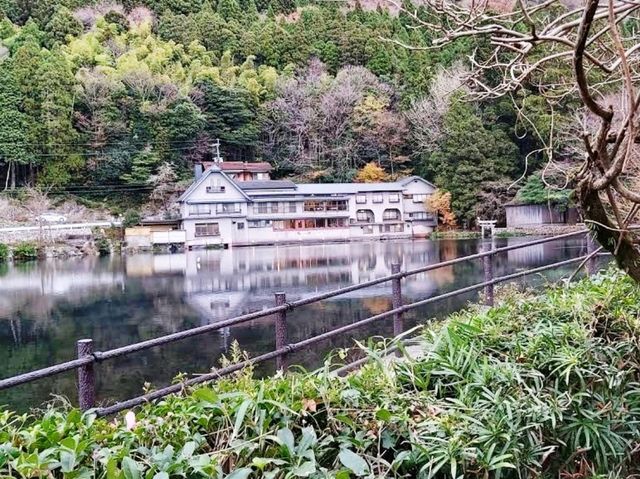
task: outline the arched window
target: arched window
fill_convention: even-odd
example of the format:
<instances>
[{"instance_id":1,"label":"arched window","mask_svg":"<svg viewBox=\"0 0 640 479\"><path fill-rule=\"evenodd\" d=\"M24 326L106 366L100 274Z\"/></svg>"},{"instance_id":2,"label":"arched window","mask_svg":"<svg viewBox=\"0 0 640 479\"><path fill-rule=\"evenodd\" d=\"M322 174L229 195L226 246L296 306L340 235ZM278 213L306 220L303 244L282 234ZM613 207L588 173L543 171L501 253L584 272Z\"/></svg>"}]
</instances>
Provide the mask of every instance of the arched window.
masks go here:
<instances>
[{"instance_id":1,"label":"arched window","mask_svg":"<svg viewBox=\"0 0 640 479\"><path fill-rule=\"evenodd\" d=\"M400 210L396 209L385 209L383 213L383 220L386 221L397 221L401 219L401 215Z\"/></svg>"},{"instance_id":2,"label":"arched window","mask_svg":"<svg viewBox=\"0 0 640 479\"><path fill-rule=\"evenodd\" d=\"M362 223L370 223L374 222L374 214L372 210L365 209L361 209L356 211L356 221Z\"/></svg>"}]
</instances>

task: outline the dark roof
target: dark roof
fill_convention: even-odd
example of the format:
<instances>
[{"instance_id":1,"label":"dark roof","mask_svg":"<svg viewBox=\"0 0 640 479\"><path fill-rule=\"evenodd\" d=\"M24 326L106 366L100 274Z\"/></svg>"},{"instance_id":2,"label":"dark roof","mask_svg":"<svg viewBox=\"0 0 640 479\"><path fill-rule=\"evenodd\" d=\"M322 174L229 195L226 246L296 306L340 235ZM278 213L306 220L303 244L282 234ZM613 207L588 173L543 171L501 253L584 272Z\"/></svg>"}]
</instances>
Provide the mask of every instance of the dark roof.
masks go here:
<instances>
[{"instance_id":1,"label":"dark roof","mask_svg":"<svg viewBox=\"0 0 640 479\"><path fill-rule=\"evenodd\" d=\"M229 161L223 161L222 163L208 162L203 162L205 169L207 169L213 166L218 166L222 171L229 172L235 171L262 172L269 172L272 170L272 166L266 162L251 162Z\"/></svg>"},{"instance_id":2,"label":"dark roof","mask_svg":"<svg viewBox=\"0 0 640 479\"><path fill-rule=\"evenodd\" d=\"M176 227L179 223L180 219L156 219L150 218L148 219L144 219L140 221L140 224L144 226L159 225L176 225Z\"/></svg>"},{"instance_id":3,"label":"dark roof","mask_svg":"<svg viewBox=\"0 0 640 479\"><path fill-rule=\"evenodd\" d=\"M275 189L296 189L296 184L288 180L267 180L263 181L237 181L236 184L238 186L243 190L252 190Z\"/></svg>"}]
</instances>

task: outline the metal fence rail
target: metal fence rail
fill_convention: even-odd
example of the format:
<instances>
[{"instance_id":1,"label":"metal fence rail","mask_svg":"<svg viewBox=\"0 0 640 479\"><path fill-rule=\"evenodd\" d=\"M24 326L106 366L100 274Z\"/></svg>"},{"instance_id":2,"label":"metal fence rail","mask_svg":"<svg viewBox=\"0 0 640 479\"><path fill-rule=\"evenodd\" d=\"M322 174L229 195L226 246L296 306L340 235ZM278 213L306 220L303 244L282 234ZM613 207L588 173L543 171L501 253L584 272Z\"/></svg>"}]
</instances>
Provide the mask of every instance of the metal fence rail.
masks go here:
<instances>
[{"instance_id":1,"label":"metal fence rail","mask_svg":"<svg viewBox=\"0 0 640 479\"><path fill-rule=\"evenodd\" d=\"M394 336L403 331L403 313L440 300L484 288L486 304L493 305L493 285L525 276L568 265L593 259L592 246L588 243L588 254L556 263L495 278L493 276L493 255L568 238L585 235L587 230L575 232L494 249L402 272L399 264L392 264L392 274L380 278L315 295L288 303L284 292L275 293L275 306L267 309L234 317L225 320L102 352L93 350L93 342L90 338L77 341L77 359L0 380L0 391L74 369L78 370L78 400L81 410L92 409L95 404L95 363L122 356L203 334L263 317L274 316L276 346L275 350L218 370L103 408L95 409L99 416L109 415L180 391L186 387L220 378L250 365L276 359L278 368L286 367L287 354L380 320L393 318ZM286 317L288 311L350 292L392 281L392 310L372 316L296 343L288 343ZM402 304L401 280L406 277L475 259L483 259L484 282L408 304Z\"/></svg>"}]
</instances>

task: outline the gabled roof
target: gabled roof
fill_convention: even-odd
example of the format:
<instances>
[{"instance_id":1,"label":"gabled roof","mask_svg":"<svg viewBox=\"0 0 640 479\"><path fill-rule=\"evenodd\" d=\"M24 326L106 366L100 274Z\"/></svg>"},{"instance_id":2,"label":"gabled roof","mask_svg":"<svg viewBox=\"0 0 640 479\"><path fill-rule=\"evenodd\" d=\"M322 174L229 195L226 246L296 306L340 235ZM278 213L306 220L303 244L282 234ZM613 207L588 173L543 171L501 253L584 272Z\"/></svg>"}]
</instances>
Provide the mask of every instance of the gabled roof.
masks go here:
<instances>
[{"instance_id":1,"label":"gabled roof","mask_svg":"<svg viewBox=\"0 0 640 479\"><path fill-rule=\"evenodd\" d=\"M194 181L180 197L177 202L184 202L191 194L196 189L210 176L215 173L222 175L226 179L227 179L232 186L245 198L249 201L252 201L233 180L216 166L205 170L200 179Z\"/></svg>"},{"instance_id":2,"label":"gabled roof","mask_svg":"<svg viewBox=\"0 0 640 479\"><path fill-rule=\"evenodd\" d=\"M409 177L398 180L398 183L404 186L405 186L411 182L417 180L430 186L434 188L434 190L438 188L432 183L419 176L413 175L414 176L409 176Z\"/></svg>"},{"instance_id":3,"label":"gabled roof","mask_svg":"<svg viewBox=\"0 0 640 479\"><path fill-rule=\"evenodd\" d=\"M294 190L298 187L296 184L288 180L266 180L262 181L258 180L259 181L240 181L236 182L237 186L244 190L271 190L278 189L276 190L287 189Z\"/></svg>"}]
</instances>

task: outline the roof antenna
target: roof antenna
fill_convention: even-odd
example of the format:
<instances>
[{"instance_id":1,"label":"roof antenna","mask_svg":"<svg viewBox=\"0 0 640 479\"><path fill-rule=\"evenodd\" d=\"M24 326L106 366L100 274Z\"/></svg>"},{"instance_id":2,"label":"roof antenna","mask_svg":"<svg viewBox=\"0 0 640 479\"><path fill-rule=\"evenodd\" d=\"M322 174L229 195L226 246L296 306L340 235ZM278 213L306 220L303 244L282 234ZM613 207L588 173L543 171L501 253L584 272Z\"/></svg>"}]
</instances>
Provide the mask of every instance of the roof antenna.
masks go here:
<instances>
[{"instance_id":1,"label":"roof antenna","mask_svg":"<svg viewBox=\"0 0 640 479\"><path fill-rule=\"evenodd\" d=\"M223 159L220 154L220 141L221 140L217 139L216 140L212 145L214 152L213 162L217 164L222 163Z\"/></svg>"}]
</instances>

